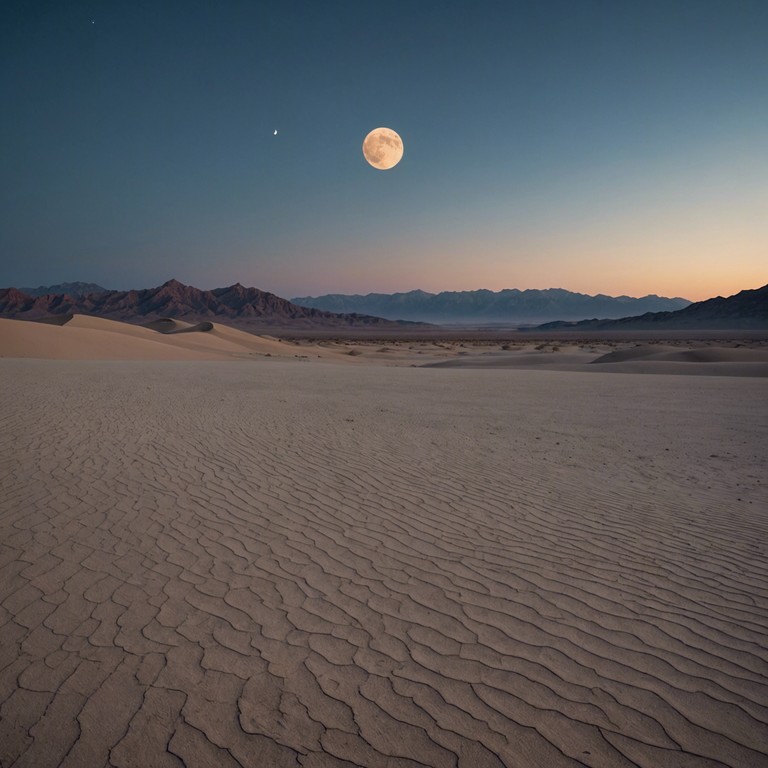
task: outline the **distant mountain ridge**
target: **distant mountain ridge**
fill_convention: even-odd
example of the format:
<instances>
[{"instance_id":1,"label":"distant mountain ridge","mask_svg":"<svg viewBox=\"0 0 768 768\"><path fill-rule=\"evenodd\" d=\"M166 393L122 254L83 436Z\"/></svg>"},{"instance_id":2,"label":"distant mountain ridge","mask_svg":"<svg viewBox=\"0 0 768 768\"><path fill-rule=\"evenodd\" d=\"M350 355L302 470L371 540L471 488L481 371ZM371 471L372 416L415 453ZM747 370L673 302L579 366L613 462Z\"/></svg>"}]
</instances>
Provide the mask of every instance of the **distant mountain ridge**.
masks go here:
<instances>
[{"instance_id":1,"label":"distant mountain ridge","mask_svg":"<svg viewBox=\"0 0 768 768\"><path fill-rule=\"evenodd\" d=\"M17 289L26 294L35 297L43 296L51 294L56 295L61 294L65 294L76 297L80 297L95 293L104 293L110 290L94 283L78 282L69 282L48 286L39 286L35 288L24 287Z\"/></svg>"},{"instance_id":2,"label":"distant mountain ridge","mask_svg":"<svg viewBox=\"0 0 768 768\"><path fill-rule=\"evenodd\" d=\"M402 293L357 295L333 294L316 297L297 297L290 299L293 304L335 312L359 312L392 319L453 324L486 323L523 324L539 323L545 320L579 320L585 317L596 316L615 318L648 312L678 310L690 304L688 300L680 297L670 298L651 295L640 298L625 296L613 297L601 294L593 296L554 288L550 289L507 289L496 292L484 289L472 291L446 292L434 294L419 290Z\"/></svg>"},{"instance_id":3,"label":"distant mountain ridge","mask_svg":"<svg viewBox=\"0 0 768 768\"><path fill-rule=\"evenodd\" d=\"M414 323L394 322L382 318L358 314L341 314L297 306L273 294L254 288L247 288L239 284L207 291L183 284L176 280L170 280L156 288L125 291L109 291L79 296L64 294L50 294L34 297L15 288L0 289L0 315L18 319L40 319L48 316L78 313L132 322L169 317L196 321L215 320L259 327L293 327L310 329L314 327L371 327L383 329L419 325Z\"/></svg>"},{"instance_id":4,"label":"distant mountain ridge","mask_svg":"<svg viewBox=\"0 0 768 768\"><path fill-rule=\"evenodd\" d=\"M594 319L577 322L551 322L539 326L534 330L576 330L580 331L613 330L753 330L768 329L768 284L758 289L745 290L726 298L720 296L694 303L678 311L646 313L638 316L631 316L618 319Z\"/></svg>"}]
</instances>

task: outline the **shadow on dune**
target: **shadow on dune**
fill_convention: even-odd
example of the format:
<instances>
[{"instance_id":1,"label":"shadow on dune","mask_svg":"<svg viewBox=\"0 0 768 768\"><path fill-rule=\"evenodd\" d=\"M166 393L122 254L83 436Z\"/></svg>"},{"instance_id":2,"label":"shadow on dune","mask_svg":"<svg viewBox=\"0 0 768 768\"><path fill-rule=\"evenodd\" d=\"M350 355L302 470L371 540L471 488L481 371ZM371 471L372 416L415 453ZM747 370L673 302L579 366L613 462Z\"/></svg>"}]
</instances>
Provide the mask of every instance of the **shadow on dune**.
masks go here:
<instances>
[{"instance_id":1,"label":"shadow on dune","mask_svg":"<svg viewBox=\"0 0 768 768\"><path fill-rule=\"evenodd\" d=\"M768 350L743 347L706 347L683 350L672 347L652 345L644 345L632 348L614 351L593 360L591 364L619 363L639 361L650 362L726 363L763 363L768 362Z\"/></svg>"},{"instance_id":2,"label":"shadow on dune","mask_svg":"<svg viewBox=\"0 0 768 768\"><path fill-rule=\"evenodd\" d=\"M143 324L143 327L165 334L173 334L195 332L208 332L214 329L214 324L208 321L204 321L194 324L192 324L170 318L162 318Z\"/></svg>"},{"instance_id":3,"label":"shadow on dune","mask_svg":"<svg viewBox=\"0 0 768 768\"><path fill-rule=\"evenodd\" d=\"M72 312L60 315L52 315L35 319L32 321L39 323L62 326L66 324L73 319L74 315Z\"/></svg>"},{"instance_id":4,"label":"shadow on dune","mask_svg":"<svg viewBox=\"0 0 768 768\"><path fill-rule=\"evenodd\" d=\"M168 333L174 334L196 332L208 332L214 330L214 324L208 321L204 321L191 326L171 331Z\"/></svg>"}]
</instances>

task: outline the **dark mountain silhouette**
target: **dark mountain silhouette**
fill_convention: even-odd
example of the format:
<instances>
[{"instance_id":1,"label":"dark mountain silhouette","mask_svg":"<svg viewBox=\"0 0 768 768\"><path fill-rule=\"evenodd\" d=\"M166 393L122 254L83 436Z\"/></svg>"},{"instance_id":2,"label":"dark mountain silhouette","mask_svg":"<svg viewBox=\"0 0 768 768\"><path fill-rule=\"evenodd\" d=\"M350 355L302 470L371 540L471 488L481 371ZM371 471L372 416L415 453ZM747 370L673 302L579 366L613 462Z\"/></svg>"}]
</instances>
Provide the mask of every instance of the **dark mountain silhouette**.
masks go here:
<instances>
[{"instance_id":1,"label":"dark mountain silhouette","mask_svg":"<svg viewBox=\"0 0 768 768\"><path fill-rule=\"evenodd\" d=\"M316 327L363 327L390 328L419 325L412 323L393 322L381 318L358 314L338 314L311 308L300 307L271 293L237 284L228 287L205 291L171 280L156 288L126 291L108 291L79 297L66 294L31 296L15 288L0 289L0 315L20 319L41 319L49 316L78 313L131 322L143 322L164 317L177 318L196 322L211 320L242 326L311 328Z\"/></svg>"},{"instance_id":2,"label":"dark mountain silhouette","mask_svg":"<svg viewBox=\"0 0 768 768\"><path fill-rule=\"evenodd\" d=\"M576 330L580 331L607 330L711 330L768 329L768 285L752 290L745 290L726 298L720 296L691 304L686 308L672 312L656 312L618 319L595 319L576 322L551 322L539 326L534 330Z\"/></svg>"},{"instance_id":3,"label":"dark mountain silhouette","mask_svg":"<svg viewBox=\"0 0 768 768\"><path fill-rule=\"evenodd\" d=\"M454 324L500 323L513 324L539 323L544 320L574 320L592 316L616 318L635 313L676 310L691 304L684 298L668 298L651 295L640 298L625 296L613 297L600 294L592 296L560 289L530 290L507 289L497 292L485 290L433 293L417 290L405 293L354 295L335 294L316 297L299 297L291 299L294 304L336 312L360 312L388 318Z\"/></svg>"},{"instance_id":4,"label":"dark mountain silhouette","mask_svg":"<svg viewBox=\"0 0 768 768\"><path fill-rule=\"evenodd\" d=\"M52 294L56 295L61 294L66 294L75 297L80 297L95 293L104 293L110 290L94 283L78 282L69 282L48 286L40 286L36 288L25 287L17 289L26 294L35 297Z\"/></svg>"}]
</instances>

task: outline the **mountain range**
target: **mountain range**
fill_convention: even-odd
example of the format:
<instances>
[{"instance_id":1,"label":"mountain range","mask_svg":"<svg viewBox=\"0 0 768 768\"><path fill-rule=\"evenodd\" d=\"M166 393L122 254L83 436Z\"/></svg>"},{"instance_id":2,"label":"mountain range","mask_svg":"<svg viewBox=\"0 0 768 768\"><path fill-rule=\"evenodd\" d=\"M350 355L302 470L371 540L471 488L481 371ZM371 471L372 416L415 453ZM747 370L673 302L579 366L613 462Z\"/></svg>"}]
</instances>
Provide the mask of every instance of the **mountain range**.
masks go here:
<instances>
[{"instance_id":1,"label":"mountain range","mask_svg":"<svg viewBox=\"0 0 768 768\"><path fill-rule=\"evenodd\" d=\"M404 293L355 295L333 294L315 297L308 296L292 298L291 303L333 312L357 312L388 318L444 324L497 324L512 325L537 324L544 321L565 320L578 320L588 317L616 318L649 312L672 311L688 306L691 302L683 298L669 298L651 295L640 298L626 296L588 295L555 288L542 290L528 290L508 289L496 292L484 290L433 293L417 290Z\"/></svg>"},{"instance_id":2,"label":"mountain range","mask_svg":"<svg viewBox=\"0 0 768 768\"><path fill-rule=\"evenodd\" d=\"M594 319L577 322L551 322L537 326L536 331L559 330L595 331L610 330L615 331L654 330L732 330L743 329L757 330L768 329L768 284L758 289L745 290L726 298L720 296L691 304L683 309L672 312L651 312L636 316L625 317L620 319Z\"/></svg>"},{"instance_id":3,"label":"mountain range","mask_svg":"<svg viewBox=\"0 0 768 768\"><path fill-rule=\"evenodd\" d=\"M39 286L35 288L27 287L18 288L18 290L30 296L37 297L52 294L66 294L75 297L80 297L95 293L104 293L110 290L94 283L78 282L68 282L49 286Z\"/></svg>"},{"instance_id":4,"label":"mountain range","mask_svg":"<svg viewBox=\"0 0 768 768\"><path fill-rule=\"evenodd\" d=\"M34 296L15 288L0 289L0 315L12 318L38 320L53 315L84 314L131 322L146 321L166 317L197 321L211 320L255 328L298 328L305 329L334 327L392 329L404 327L419 327L419 323L397 322L356 313L340 314L312 308L301 307L275 295L255 288L247 288L238 283L228 287L204 291L172 279L157 288L125 291L105 291L78 296L65 293Z\"/></svg>"},{"instance_id":5,"label":"mountain range","mask_svg":"<svg viewBox=\"0 0 768 768\"><path fill-rule=\"evenodd\" d=\"M85 314L126 321L144 323L162 318L174 318L197 322L209 320L261 330L278 328L304 330L355 328L368 328L385 331L406 328L416 329L429 327L426 323L404 320L393 320L357 312L335 312L299 304L303 299L288 300L255 288L247 288L238 283L227 287L205 291L170 280L156 288L126 291L111 291L96 285L97 291L78 296L77 291L96 284L72 283L34 289L41 295L33 295L16 288L0 289L0 316L37 320L76 314ZM464 314L451 316L469 318L467 307L478 313L483 301L508 294L519 297L518 306L536 307L539 312L548 303L550 315L571 302L577 304L586 300L596 300L598 305L633 307L645 301L682 302L686 305L679 310L650 312L616 318L547 322L530 329L539 331L560 330L594 331L611 330L669 330L768 329L768 285L754 290L745 290L728 298L718 297L694 303L681 299L665 299L655 296L633 299L628 297L587 296L558 289L539 291L477 291L437 294L414 291L407 294L368 294L388 299L417 300L419 295L436 299L447 296L446 303L465 307ZM356 302L342 303L345 309L356 306ZM68 292L54 293L60 287L68 287Z\"/></svg>"}]
</instances>

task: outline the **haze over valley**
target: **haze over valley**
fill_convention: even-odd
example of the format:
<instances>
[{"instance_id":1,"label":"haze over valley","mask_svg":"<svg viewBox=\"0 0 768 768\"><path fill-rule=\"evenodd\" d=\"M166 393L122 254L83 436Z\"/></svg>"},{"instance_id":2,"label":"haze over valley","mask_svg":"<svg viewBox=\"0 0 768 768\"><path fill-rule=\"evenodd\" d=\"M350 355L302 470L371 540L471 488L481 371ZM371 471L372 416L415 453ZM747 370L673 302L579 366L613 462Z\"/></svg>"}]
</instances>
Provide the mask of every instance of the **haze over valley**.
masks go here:
<instances>
[{"instance_id":1,"label":"haze over valley","mask_svg":"<svg viewBox=\"0 0 768 768\"><path fill-rule=\"evenodd\" d=\"M417 290L403 293L355 295L332 294L318 297L297 297L290 299L294 304L337 312L357 312L389 318L453 325L474 325L481 323L511 325L534 324L555 320L575 320L590 317L613 318L649 312L678 310L692 303L682 298L668 298L651 295L640 298L625 296L586 295L561 289L552 288L543 290L508 289L496 292L488 290L442 292L438 294Z\"/></svg>"}]
</instances>

